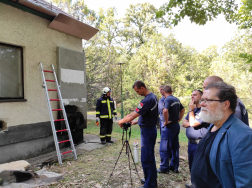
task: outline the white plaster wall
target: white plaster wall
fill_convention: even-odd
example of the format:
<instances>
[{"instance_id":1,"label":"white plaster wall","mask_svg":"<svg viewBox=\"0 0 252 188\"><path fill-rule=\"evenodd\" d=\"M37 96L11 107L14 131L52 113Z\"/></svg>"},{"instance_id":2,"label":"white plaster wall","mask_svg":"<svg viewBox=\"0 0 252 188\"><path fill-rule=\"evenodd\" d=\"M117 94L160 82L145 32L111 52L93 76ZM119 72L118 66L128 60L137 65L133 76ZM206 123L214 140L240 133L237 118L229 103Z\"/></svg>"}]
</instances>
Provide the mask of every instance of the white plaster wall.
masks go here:
<instances>
[{"instance_id":1,"label":"white plaster wall","mask_svg":"<svg viewBox=\"0 0 252 188\"><path fill-rule=\"evenodd\" d=\"M42 83L41 74L39 68L39 62L43 62L44 69L51 70L49 65L53 64L57 72L56 55L56 47L59 46L82 52L82 39L68 35L64 33L53 30L47 27L49 25L50 21L10 6L0 3L0 42L13 45L22 46L24 51L23 52L24 57L23 61L24 67L24 97L28 102L6 102L0 103L0 119L7 121L7 126L13 126L23 124L29 124L41 122L50 121L44 88L41 87ZM55 83L48 83L48 88L55 89ZM45 73L47 79L53 79L53 75L49 73ZM56 98L56 92L50 92L51 98ZM51 102L53 108L57 108L58 102ZM53 112L55 119L57 112Z\"/></svg>"}]
</instances>

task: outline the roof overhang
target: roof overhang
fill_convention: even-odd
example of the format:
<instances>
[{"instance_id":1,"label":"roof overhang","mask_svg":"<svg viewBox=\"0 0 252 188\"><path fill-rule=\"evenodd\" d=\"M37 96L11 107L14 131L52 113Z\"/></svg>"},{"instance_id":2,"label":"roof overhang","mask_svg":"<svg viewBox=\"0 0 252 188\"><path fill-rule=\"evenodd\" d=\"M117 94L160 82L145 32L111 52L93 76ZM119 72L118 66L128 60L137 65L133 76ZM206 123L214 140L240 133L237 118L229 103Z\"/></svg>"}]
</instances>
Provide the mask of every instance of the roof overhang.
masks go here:
<instances>
[{"instance_id":1,"label":"roof overhang","mask_svg":"<svg viewBox=\"0 0 252 188\"><path fill-rule=\"evenodd\" d=\"M51 22L48 27L52 29L54 29L83 39L88 40L94 36L99 30L75 19L69 15L65 13L66 14L55 12L57 11L50 10L46 7L39 4L40 3L34 3L37 1L21 0L0 0L0 2L7 4L20 9L22 10L30 13L44 18L50 20Z\"/></svg>"},{"instance_id":2,"label":"roof overhang","mask_svg":"<svg viewBox=\"0 0 252 188\"><path fill-rule=\"evenodd\" d=\"M94 36L99 30L88 25L70 17L69 17L66 15L59 13L49 25L48 27L52 29L58 30L71 35L76 36L83 39L88 40Z\"/></svg>"}]
</instances>

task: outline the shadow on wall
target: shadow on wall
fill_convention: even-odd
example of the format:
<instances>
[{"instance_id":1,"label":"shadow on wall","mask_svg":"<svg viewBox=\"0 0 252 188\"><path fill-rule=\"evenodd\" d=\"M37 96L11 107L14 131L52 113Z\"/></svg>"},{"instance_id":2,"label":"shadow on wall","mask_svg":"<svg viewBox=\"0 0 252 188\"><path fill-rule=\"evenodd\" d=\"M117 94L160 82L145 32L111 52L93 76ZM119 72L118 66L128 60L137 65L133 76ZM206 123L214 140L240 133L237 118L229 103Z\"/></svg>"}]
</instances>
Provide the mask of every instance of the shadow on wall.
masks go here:
<instances>
[{"instance_id":1,"label":"shadow on wall","mask_svg":"<svg viewBox=\"0 0 252 188\"><path fill-rule=\"evenodd\" d=\"M7 130L7 123L3 120L0 119L0 131L4 131Z\"/></svg>"}]
</instances>

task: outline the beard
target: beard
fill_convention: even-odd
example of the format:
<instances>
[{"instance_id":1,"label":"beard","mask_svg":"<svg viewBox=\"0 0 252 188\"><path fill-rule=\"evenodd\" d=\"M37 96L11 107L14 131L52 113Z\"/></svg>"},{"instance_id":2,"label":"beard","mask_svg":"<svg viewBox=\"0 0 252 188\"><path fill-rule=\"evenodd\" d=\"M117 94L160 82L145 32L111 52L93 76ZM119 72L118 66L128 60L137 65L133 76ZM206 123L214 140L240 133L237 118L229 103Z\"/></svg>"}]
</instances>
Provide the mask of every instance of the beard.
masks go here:
<instances>
[{"instance_id":1,"label":"beard","mask_svg":"<svg viewBox=\"0 0 252 188\"><path fill-rule=\"evenodd\" d=\"M210 123L214 123L222 119L223 119L224 115L224 113L221 109L221 103L220 103L216 110L212 112L211 112L207 109L205 107L201 107L201 111L200 116L203 122ZM203 110L205 111L202 111Z\"/></svg>"}]
</instances>

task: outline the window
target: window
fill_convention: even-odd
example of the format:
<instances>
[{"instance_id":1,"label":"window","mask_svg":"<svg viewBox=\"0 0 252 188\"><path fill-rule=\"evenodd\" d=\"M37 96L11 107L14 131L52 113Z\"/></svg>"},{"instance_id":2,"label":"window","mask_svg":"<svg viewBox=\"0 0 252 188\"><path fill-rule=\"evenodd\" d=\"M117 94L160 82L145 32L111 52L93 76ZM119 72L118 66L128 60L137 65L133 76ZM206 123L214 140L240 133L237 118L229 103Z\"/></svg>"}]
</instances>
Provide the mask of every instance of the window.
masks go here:
<instances>
[{"instance_id":1,"label":"window","mask_svg":"<svg viewBox=\"0 0 252 188\"><path fill-rule=\"evenodd\" d=\"M0 43L0 102L5 99L24 99L23 78L23 51L22 47L21 47L10 45Z\"/></svg>"}]
</instances>

